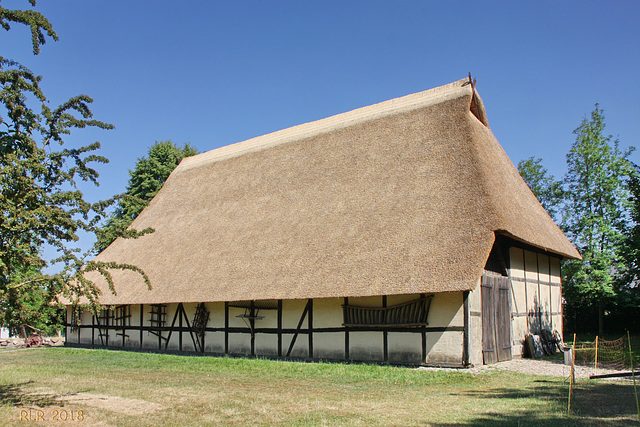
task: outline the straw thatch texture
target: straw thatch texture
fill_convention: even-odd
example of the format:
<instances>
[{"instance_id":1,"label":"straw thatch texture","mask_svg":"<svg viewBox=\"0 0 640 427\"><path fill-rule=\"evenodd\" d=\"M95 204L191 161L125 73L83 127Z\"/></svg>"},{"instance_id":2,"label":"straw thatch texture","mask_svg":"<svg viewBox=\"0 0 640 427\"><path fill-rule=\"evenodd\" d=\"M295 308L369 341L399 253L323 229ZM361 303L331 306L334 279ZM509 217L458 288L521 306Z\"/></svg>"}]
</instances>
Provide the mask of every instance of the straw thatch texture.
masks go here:
<instances>
[{"instance_id":1,"label":"straw thatch texture","mask_svg":"<svg viewBox=\"0 0 640 427\"><path fill-rule=\"evenodd\" d=\"M539 204L487 127L482 102L475 94L482 122L469 110L475 90L463 80L445 86L270 134L185 159L169 178L160 192L132 225L138 229L153 227L157 232L136 240L116 240L98 259L131 263L141 267L151 278L153 290L149 292L134 273L114 272L118 297L104 291L103 304L121 304L286 299L381 295L470 290L476 286L498 231L568 258L580 256Z\"/></svg>"}]
</instances>

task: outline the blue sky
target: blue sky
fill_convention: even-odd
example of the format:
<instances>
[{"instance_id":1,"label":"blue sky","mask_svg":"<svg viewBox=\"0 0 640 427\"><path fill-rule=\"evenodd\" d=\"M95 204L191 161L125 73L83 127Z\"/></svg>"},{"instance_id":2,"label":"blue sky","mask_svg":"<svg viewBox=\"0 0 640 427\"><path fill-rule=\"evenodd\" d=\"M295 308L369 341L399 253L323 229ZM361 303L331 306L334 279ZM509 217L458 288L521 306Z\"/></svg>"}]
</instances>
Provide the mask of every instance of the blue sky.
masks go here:
<instances>
[{"instance_id":1,"label":"blue sky","mask_svg":"<svg viewBox=\"0 0 640 427\"><path fill-rule=\"evenodd\" d=\"M639 145L640 53L640 2L636 1L360 1L210 1L38 0L37 9L50 19L61 41L49 41L34 58L27 29L17 25L9 32L0 31L1 55L15 59L44 76L43 88L55 105L76 94L92 95L95 118L115 124L115 131L79 131L67 140L70 145L100 141L110 164L100 168L101 188L86 190L92 199L106 198L125 189L129 171L154 142L169 139L178 144L188 142L203 151L455 81L471 73L477 80L492 130L514 163L530 156L541 157L551 173L560 178L565 172L565 156L575 136L571 133L599 102L604 110L608 132L619 138L622 146ZM26 0L1 0L4 8L28 8ZM640 164L640 152L630 158Z\"/></svg>"}]
</instances>

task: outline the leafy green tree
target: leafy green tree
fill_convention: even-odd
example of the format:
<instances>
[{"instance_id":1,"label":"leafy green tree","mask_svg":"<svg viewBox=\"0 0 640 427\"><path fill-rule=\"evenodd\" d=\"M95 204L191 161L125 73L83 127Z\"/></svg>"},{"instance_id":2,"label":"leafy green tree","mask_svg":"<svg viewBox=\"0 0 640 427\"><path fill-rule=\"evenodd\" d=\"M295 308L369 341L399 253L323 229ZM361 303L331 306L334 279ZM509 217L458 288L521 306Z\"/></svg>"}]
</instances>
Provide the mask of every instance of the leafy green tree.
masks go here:
<instances>
[{"instance_id":1,"label":"leafy green tree","mask_svg":"<svg viewBox=\"0 0 640 427\"><path fill-rule=\"evenodd\" d=\"M517 167L522 177L551 217L555 219L564 198L564 191L562 185L562 181L555 180L554 176L549 174L546 168L542 167L542 159L531 157L525 160L521 160L518 164Z\"/></svg>"},{"instance_id":2,"label":"leafy green tree","mask_svg":"<svg viewBox=\"0 0 640 427\"><path fill-rule=\"evenodd\" d=\"M198 154L197 150L187 143L182 147L178 147L171 140L157 142L150 148L147 157L139 158L133 171L129 170L130 176L125 195L119 199L118 204L115 210L99 233L96 245L98 251L102 251L114 241L116 237L126 235L127 228L149 202L158 192L170 174L178 165L183 158Z\"/></svg>"},{"instance_id":3,"label":"leafy green tree","mask_svg":"<svg viewBox=\"0 0 640 427\"><path fill-rule=\"evenodd\" d=\"M89 106L93 100L85 95L74 96L54 109L49 107L49 101L40 87L41 78L14 60L0 57L0 323L12 325L29 320L30 316L20 317L17 313L36 313L39 307L48 307L60 294L76 303L84 296L96 308L99 292L94 283L84 276L87 271L96 271L105 277L113 291L113 283L109 270L116 268L136 271L143 275L149 286L148 278L136 266L86 261L92 252L83 253L75 245L79 230L95 234L97 224L105 215L105 210L114 200L89 203L77 186L79 180L98 185L98 172L91 166L96 163L108 163L107 159L94 153L101 146L97 142L86 146L63 148L64 138L74 129L89 127L112 129L112 125L93 119ZM33 51L36 55L47 36L58 39L49 22L41 13L31 10L8 10L0 5L0 25L8 31L11 23L23 24L31 28ZM59 255L52 262L58 265L59 273L47 274L42 271L48 264L41 254L44 247L54 248Z\"/></svg>"},{"instance_id":4,"label":"leafy green tree","mask_svg":"<svg viewBox=\"0 0 640 427\"><path fill-rule=\"evenodd\" d=\"M637 330L640 325L640 167L631 163L632 169L627 182L627 187L630 194L629 203L629 223L622 248L622 254L625 264L625 271L614 286L617 296L614 314L621 322L623 328Z\"/></svg>"},{"instance_id":5,"label":"leafy green tree","mask_svg":"<svg viewBox=\"0 0 640 427\"><path fill-rule=\"evenodd\" d=\"M583 261L570 261L563 266L564 282L564 295L567 301L569 311L589 307L595 308L598 315L598 330L601 335L604 329L604 312L606 304L616 296L614 284L625 268L621 249L624 241L627 218L628 193L625 181L631 172L627 158L634 148L624 151L619 148L619 142L604 134L605 123L603 112L596 103L589 120L585 118L579 127L574 130L576 139L567 156L568 171L565 178L566 194L563 225L566 232L583 257Z\"/></svg>"}]
</instances>

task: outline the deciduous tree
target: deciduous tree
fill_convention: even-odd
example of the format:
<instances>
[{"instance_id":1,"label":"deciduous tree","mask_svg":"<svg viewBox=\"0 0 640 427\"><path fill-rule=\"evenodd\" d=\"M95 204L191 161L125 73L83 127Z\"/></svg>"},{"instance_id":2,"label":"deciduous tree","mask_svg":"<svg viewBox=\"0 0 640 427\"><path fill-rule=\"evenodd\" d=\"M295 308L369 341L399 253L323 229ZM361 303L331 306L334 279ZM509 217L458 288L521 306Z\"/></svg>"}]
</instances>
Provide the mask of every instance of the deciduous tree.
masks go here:
<instances>
[{"instance_id":1,"label":"deciduous tree","mask_svg":"<svg viewBox=\"0 0 640 427\"><path fill-rule=\"evenodd\" d=\"M553 175L550 175L547 170L542 164L542 159L534 157L519 161L517 167L522 177L551 217L555 219L564 198L564 191L562 185L562 181L556 180Z\"/></svg>"},{"instance_id":2,"label":"deciduous tree","mask_svg":"<svg viewBox=\"0 0 640 427\"><path fill-rule=\"evenodd\" d=\"M621 252L627 218L628 191L625 182L630 173L630 165L627 158L633 149L620 150L618 140L613 140L612 136L604 134L605 122L602 109L596 104L595 109L591 112L590 119L585 118L579 127L574 130L576 139L567 156L568 171L564 181L566 190L563 225L568 236L581 253L583 260L567 262L563 267L564 281L564 293L571 310L590 305L597 308L599 333L602 334L604 327L604 311L606 303L615 296L614 283L625 267Z\"/></svg>"}]
</instances>

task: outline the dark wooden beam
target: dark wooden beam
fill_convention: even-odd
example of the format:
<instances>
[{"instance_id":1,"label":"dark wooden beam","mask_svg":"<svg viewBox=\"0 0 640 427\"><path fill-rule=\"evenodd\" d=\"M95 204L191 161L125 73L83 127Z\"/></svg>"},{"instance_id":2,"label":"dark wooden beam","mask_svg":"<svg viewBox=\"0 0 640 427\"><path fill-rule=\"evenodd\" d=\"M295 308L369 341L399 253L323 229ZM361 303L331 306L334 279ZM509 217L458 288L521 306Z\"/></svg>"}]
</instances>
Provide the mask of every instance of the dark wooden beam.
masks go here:
<instances>
[{"instance_id":1,"label":"dark wooden beam","mask_svg":"<svg viewBox=\"0 0 640 427\"><path fill-rule=\"evenodd\" d=\"M278 344L278 357L282 357L282 340L283 318L283 303L282 299L278 299L277 318L277 332L278 338L277 336L278 341L277 346Z\"/></svg>"},{"instance_id":2,"label":"dark wooden beam","mask_svg":"<svg viewBox=\"0 0 640 427\"><path fill-rule=\"evenodd\" d=\"M463 291L463 315L464 319L463 344L463 353L462 362L464 366L468 366L470 358L469 351L470 322L469 297L469 291Z\"/></svg>"},{"instance_id":3,"label":"dark wooden beam","mask_svg":"<svg viewBox=\"0 0 640 427\"><path fill-rule=\"evenodd\" d=\"M309 309L308 312L308 331L309 329L308 338L308 357L313 358L314 351L313 350L313 299L309 299L308 302Z\"/></svg>"},{"instance_id":4,"label":"dark wooden beam","mask_svg":"<svg viewBox=\"0 0 640 427\"><path fill-rule=\"evenodd\" d=\"M309 310L311 300L309 300L306 305L304 309L299 322L296 329L285 357L289 357L294 346L297 338L302 328L302 325L304 321Z\"/></svg>"},{"instance_id":5,"label":"dark wooden beam","mask_svg":"<svg viewBox=\"0 0 640 427\"><path fill-rule=\"evenodd\" d=\"M344 349L345 359L349 361L350 355L350 351L349 332L349 328L345 326L344 330L345 340L344 346L345 344L345 351ZM344 306L343 311L344 309L343 317L343 321L346 321L346 312L348 304L348 297L344 297Z\"/></svg>"},{"instance_id":6,"label":"dark wooden beam","mask_svg":"<svg viewBox=\"0 0 640 427\"><path fill-rule=\"evenodd\" d=\"M143 333L144 313L144 304L140 304L140 330L139 337L140 339L139 346L141 350L143 347Z\"/></svg>"},{"instance_id":7,"label":"dark wooden beam","mask_svg":"<svg viewBox=\"0 0 640 427\"><path fill-rule=\"evenodd\" d=\"M426 363L427 351L427 334L426 327L424 326L422 327L421 328L421 359L422 363ZM425 298L427 294L421 293L419 298Z\"/></svg>"},{"instance_id":8,"label":"dark wooden beam","mask_svg":"<svg viewBox=\"0 0 640 427\"><path fill-rule=\"evenodd\" d=\"M385 329L383 332L383 360L384 362L388 362L388 333ZM383 296L382 297L382 307L385 308L387 307L387 296L385 295Z\"/></svg>"},{"instance_id":9,"label":"dark wooden beam","mask_svg":"<svg viewBox=\"0 0 640 427\"><path fill-rule=\"evenodd\" d=\"M184 310L183 305L181 302L178 306L177 310L177 314L179 317L179 326L180 330L179 335L179 351L182 351L183 343L183 334L182 330L183 326L183 318ZM168 340L167 343L168 345Z\"/></svg>"},{"instance_id":10,"label":"dark wooden beam","mask_svg":"<svg viewBox=\"0 0 640 427\"><path fill-rule=\"evenodd\" d=\"M254 300L250 300L249 317L249 323L251 331L250 344L250 354L253 358L255 355L255 315L256 317L255 308L255 304Z\"/></svg>"},{"instance_id":11,"label":"dark wooden beam","mask_svg":"<svg viewBox=\"0 0 640 427\"><path fill-rule=\"evenodd\" d=\"M224 332L225 350L225 354L229 354L229 303L225 301L225 321Z\"/></svg>"},{"instance_id":12,"label":"dark wooden beam","mask_svg":"<svg viewBox=\"0 0 640 427\"><path fill-rule=\"evenodd\" d=\"M166 339L165 347L165 351L168 347L168 345L173 332L175 329L175 324L178 319L182 305L182 303L179 303L176 309L176 311L174 315L172 323L169 329L169 333ZM180 336L181 337L182 329L182 320L180 317L180 333L179 331ZM181 351L181 338L180 338L180 349Z\"/></svg>"},{"instance_id":13,"label":"dark wooden beam","mask_svg":"<svg viewBox=\"0 0 640 427\"><path fill-rule=\"evenodd\" d=\"M314 334L321 333L342 333L346 331L355 332L380 332L385 331L389 332L410 333L417 333L460 332L464 332L464 326L420 327L415 327L393 326L383 328L372 326L354 326L346 327L337 327L313 328ZM168 326L162 327L156 327L146 326L142 327L136 326L128 326L128 330L152 332L167 332L172 329ZM304 328L297 329L291 328L282 328L282 334L294 334L298 332L301 334L308 334L310 329ZM256 333L278 335L277 328L255 328ZM250 334L251 330L247 327L228 327L229 333L245 333ZM225 332L225 327L207 327L205 332ZM86 329L90 329L92 325L80 325L79 328ZM189 332L189 326L181 328L184 333ZM104 329L115 330L116 326L102 327ZM181 329L176 327L173 331L178 331Z\"/></svg>"}]
</instances>

